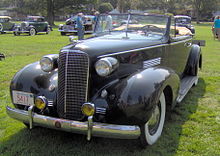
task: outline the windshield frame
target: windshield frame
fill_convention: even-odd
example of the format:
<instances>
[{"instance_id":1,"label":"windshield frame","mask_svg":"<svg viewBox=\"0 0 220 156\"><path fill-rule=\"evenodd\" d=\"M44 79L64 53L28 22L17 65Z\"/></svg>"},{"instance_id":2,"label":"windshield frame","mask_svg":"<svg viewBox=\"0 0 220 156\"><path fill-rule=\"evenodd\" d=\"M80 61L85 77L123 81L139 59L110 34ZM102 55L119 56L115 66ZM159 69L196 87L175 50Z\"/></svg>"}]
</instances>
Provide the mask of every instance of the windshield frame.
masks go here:
<instances>
[{"instance_id":1,"label":"windshield frame","mask_svg":"<svg viewBox=\"0 0 220 156\"><path fill-rule=\"evenodd\" d=\"M100 14L97 18L97 20L95 24L94 31L94 35L97 36L102 36L116 32L125 32L127 36L127 33L129 33L128 29L129 27L129 25L133 24L129 22L133 19L130 18L133 16L151 16L158 17L162 17L166 18L163 20L165 21L164 24L164 30L162 34L161 33L161 38L162 38L167 35L167 33L169 30L169 20L170 16L166 15L156 14L147 14L149 13L142 14L126 13L117 14L113 13L109 13L111 14ZM107 15L116 16L127 16L126 20L124 21L126 21L125 25L126 23L126 28L124 30L118 31L104 31L98 32L97 30L98 26L98 22L102 16L109 16Z\"/></svg>"}]
</instances>

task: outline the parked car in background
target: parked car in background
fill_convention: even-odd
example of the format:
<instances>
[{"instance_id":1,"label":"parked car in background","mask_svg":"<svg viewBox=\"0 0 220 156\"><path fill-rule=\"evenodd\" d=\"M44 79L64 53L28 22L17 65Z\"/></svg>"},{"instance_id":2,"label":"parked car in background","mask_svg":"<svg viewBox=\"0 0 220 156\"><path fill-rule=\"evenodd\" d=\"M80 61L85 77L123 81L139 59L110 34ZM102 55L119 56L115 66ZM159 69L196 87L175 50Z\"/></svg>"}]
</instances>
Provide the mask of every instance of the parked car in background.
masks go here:
<instances>
[{"instance_id":1,"label":"parked car in background","mask_svg":"<svg viewBox=\"0 0 220 156\"><path fill-rule=\"evenodd\" d=\"M100 15L96 24L93 37L85 40L76 41L62 48L59 54L52 54L43 56L41 60L26 66L21 70L17 72L12 81L10 87L11 98L15 108L7 106L7 112L9 116L22 122L30 127L39 126L76 133L85 134L88 140L93 136L130 139L140 139L141 145L145 146L154 144L161 136L164 125L166 113L176 105L181 102L192 86L196 85L198 81L198 72L202 65L202 54L200 46L193 43L192 35L188 33L189 29L175 26L175 19L171 16L165 15L143 14L112 14L108 15ZM118 23L124 23L124 20L128 20L125 24L113 25L113 22ZM112 23L108 22L111 15Z\"/></svg>"},{"instance_id":2,"label":"parked car in background","mask_svg":"<svg viewBox=\"0 0 220 156\"><path fill-rule=\"evenodd\" d=\"M45 21L44 17L40 16L28 16L26 20L26 21L23 22L19 25L15 27L14 31L14 35L17 36L23 33L26 33L30 35L31 36L33 36L37 34L38 33L45 32L47 35L52 30L50 25L49 25L47 21Z\"/></svg>"},{"instance_id":3,"label":"parked car in background","mask_svg":"<svg viewBox=\"0 0 220 156\"><path fill-rule=\"evenodd\" d=\"M65 21L65 24L60 24L59 27L58 31L62 34L60 35L72 34L77 33L77 29L76 20L77 16L73 16L75 17L70 18ZM85 15L83 19L84 25L85 33L93 33L94 25L94 16L90 15Z\"/></svg>"},{"instance_id":4,"label":"parked car in background","mask_svg":"<svg viewBox=\"0 0 220 156\"><path fill-rule=\"evenodd\" d=\"M12 17L6 16L0 16L0 33L4 33L13 31L14 27L15 27L15 23L10 22L11 18Z\"/></svg>"},{"instance_id":5,"label":"parked car in background","mask_svg":"<svg viewBox=\"0 0 220 156\"><path fill-rule=\"evenodd\" d=\"M176 26L181 27L185 27L189 29L192 33L194 36L195 34L195 29L193 25L191 23L191 17L184 15L178 15L174 16L174 17L176 21Z\"/></svg>"}]
</instances>

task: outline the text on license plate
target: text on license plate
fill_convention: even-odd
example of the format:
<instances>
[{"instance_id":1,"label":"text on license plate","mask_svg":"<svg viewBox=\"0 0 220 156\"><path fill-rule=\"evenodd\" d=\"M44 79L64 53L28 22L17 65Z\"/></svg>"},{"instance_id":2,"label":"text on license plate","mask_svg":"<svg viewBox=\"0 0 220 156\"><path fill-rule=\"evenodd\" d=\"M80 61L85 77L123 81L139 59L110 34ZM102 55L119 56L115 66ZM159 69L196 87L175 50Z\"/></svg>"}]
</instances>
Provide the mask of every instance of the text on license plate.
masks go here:
<instances>
[{"instance_id":1,"label":"text on license plate","mask_svg":"<svg viewBox=\"0 0 220 156\"><path fill-rule=\"evenodd\" d=\"M13 97L13 103L16 104L26 105L29 106L34 105L34 97L32 93L23 92L19 91L12 91Z\"/></svg>"}]
</instances>

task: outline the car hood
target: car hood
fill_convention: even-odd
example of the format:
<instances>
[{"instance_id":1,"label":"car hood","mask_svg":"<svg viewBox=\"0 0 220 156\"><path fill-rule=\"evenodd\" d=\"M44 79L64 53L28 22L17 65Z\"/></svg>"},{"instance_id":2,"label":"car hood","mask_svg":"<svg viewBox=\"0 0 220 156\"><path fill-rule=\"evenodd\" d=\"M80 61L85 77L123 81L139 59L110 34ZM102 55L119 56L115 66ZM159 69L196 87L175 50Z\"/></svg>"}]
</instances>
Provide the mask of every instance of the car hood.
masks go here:
<instances>
[{"instance_id":1,"label":"car hood","mask_svg":"<svg viewBox=\"0 0 220 156\"><path fill-rule=\"evenodd\" d=\"M142 48L151 46L158 45L162 43L162 39L152 40L148 39L144 40L140 40L122 39L105 39L101 37L95 37L97 38L93 38L80 41L77 43L71 44L62 48L61 50L68 50L66 49L73 50L79 50L88 53L89 56L92 57L97 57L101 55L112 54L110 53L120 52Z\"/></svg>"}]
</instances>

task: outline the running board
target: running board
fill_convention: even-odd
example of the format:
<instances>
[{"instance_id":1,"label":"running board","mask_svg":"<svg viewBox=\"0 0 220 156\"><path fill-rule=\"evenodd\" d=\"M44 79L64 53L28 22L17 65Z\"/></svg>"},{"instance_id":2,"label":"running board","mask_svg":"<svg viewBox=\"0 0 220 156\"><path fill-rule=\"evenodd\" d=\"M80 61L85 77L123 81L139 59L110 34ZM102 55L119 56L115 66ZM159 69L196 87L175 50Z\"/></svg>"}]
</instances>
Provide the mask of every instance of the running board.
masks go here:
<instances>
[{"instance_id":1,"label":"running board","mask_svg":"<svg viewBox=\"0 0 220 156\"><path fill-rule=\"evenodd\" d=\"M180 87L179 94L177 98L177 102L180 103L186 95L192 86L197 84L198 80L198 77L196 76L188 76L184 77L181 81Z\"/></svg>"}]
</instances>

